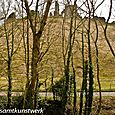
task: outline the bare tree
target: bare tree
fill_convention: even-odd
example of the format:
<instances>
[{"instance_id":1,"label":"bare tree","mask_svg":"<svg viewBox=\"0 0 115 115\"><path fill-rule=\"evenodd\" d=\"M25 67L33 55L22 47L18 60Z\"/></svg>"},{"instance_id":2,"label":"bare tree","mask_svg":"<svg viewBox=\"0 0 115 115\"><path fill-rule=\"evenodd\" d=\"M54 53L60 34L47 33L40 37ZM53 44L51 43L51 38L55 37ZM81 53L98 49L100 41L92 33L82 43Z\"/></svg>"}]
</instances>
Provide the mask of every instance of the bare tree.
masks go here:
<instances>
[{"instance_id":1,"label":"bare tree","mask_svg":"<svg viewBox=\"0 0 115 115\"><path fill-rule=\"evenodd\" d=\"M38 62L39 64L40 54L41 56L40 51L40 39L42 35L42 33L44 29L44 27L46 24L48 14L51 4L52 0L48 0L46 6L43 17L41 21L40 26L38 31L36 31L36 27L34 25L32 21L32 16L31 16L29 7L28 2L27 0L23 0L25 1L21 1L25 3L25 6L26 10L30 23L31 28L33 35L33 44L32 55L31 70L31 76L32 76L28 87L27 89L25 106L27 109L28 105L30 108L33 108L33 97L35 89L36 80L38 75L37 66ZM38 8L38 4L39 0L37 0L36 5L36 12Z\"/></svg>"},{"instance_id":2,"label":"bare tree","mask_svg":"<svg viewBox=\"0 0 115 115\"><path fill-rule=\"evenodd\" d=\"M7 69L8 85L8 95L7 93L8 100L7 107L10 108L12 104L12 86L13 88L12 82L14 71L13 72L14 65L12 64L16 61L14 61L14 57L16 54L20 46L21 40L21 38L17 39L16 38L17 34L16 31L17 33L17 28L18 28L16 20L16 16L14 12L12 13L8 16L9 12L11 12L10 9L12 5L12 1L10 0L8 0L6 4L5 1L2 1L2 3L1 8L2 6L2 12L4 16L3 28L2 32L2 36L4 40L5 41L1 44L5 43L2 47L4 51L2 54L2 56L5 62L6 60L7 64ZM14 8L13 10L15 10ZM17 42L18 40L18 44Z\"/></svg>"},{"instance_id":3,"label":"bare tree","mask_svg":"<svg viewBox=\"0 0 115 115\"><path fill-rule=\"evenodd\" d=\"M112 7L113 3L112 0L110 0L110 7L109 14L106 25L104 31L105 39L108 45L113 56L115 57L115 53L114 50L111 45L107 36L107 31L108 23L112 13L112 9L113 5Z\"/></svg>"},{"instance_id":4,"label":"bare tree","mask_svg":"<svg viewBox=\"0 0 115 115\"><path fill-rule=\"evenodd\" d=\"M12 64L12 60L14 53L14 23L13 19L14 19L11 15L8 19L7 18L7 17L9 10L9 9L11 6L10 2L12 1L8 1L8 7L7 11L5 8L5 4L3 1L2 5L3 11L5 17L4 24L4 29L6 41L7 53L7 60L6 58L7 64L7 69L8 83L8 95L7 93L8 100L7 107L10 108L11 106L11 99L12 85L12 68L11 70L12 66L11 68ZM10 33L7 31L9 31L7 25L8 27L6 20L6 18L7 20L8 22L10 19L11 23L11 36Z\"/></svg>"}]
</instances>

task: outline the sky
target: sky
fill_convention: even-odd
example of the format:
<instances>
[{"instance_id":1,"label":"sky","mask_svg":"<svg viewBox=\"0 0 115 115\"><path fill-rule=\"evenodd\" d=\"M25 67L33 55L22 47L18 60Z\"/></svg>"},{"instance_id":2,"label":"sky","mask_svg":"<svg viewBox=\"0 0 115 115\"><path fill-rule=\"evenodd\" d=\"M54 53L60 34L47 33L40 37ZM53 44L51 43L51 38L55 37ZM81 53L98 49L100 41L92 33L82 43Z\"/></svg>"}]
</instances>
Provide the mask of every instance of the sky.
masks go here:
<instances>
[{"instance_id":1,"label":"sky","mask_svg":"<svg viewBox=\"0 0 115 115\"><path fill-rule=\"evenodd\" d=\"M110 2L110 0L105 0L103 4L96 10L96 14L94 14L100 17L105 17L105 19L107 19L109 14ZM114 8L115 4L115 0L111 0L113 1L113 5L112 14L110 19L109 22L115 21L115 9ZM66 0L58 0L60 7L60 13L62 11L64 7L63 4L64 1L68 1ZM82 5L80 4L84 3L82 2L86 0L77 0L78 2L77 3L78 7ZM104 0L94 0L92 1L96 1L96 6L97 6ZM53 11L55 4L54 6L54 2L51 7L52 8L52 12ZM71 4L75 3L74 2L74 0L68 0L71 1ZM84 6L82 6L82 9L86 9L86 7ZM45 0L40 0L43 1Z\"/></svg>"},{"instance_id":2,"label":"sky","mask_svg":"<svg viewBox=\"0 0 115 115\"><path fill-rule=\"evenodd\" d=\"M110 0L105 0L103 4L96 10L96 15L100 17L105 17L107 19L109 14ZM60 13L64 8L63 2L64 3L66 1L68 0L66 0L58 0L60 7L59 5L60 9ZM115 8L114 10L114 6L113 8L112 13L109 23L110 22L115 21ZM84 1L86 0L77 0L78 2L77 1L78 8L83 2ZM11 8L10 9L9 15L13 10L12 10L16 5L17 4L13 3ZM55 4L53 1L50 12L52 11L53 13ZM102 0L93 0L96 1L96 6L102 2L100 1L104 1ZM36 0L32 0L34 1L34 3L31 7L31 9L34 9L35 8L35 4ZM44 2L44 0L39 0L40 2L39 1L40 4ZM83 4L82 9L86 9L86 8ZM115 0L113 0L113 6L115 5ZM72 5L74 0L70 0L68 1L72 1L71 2ZM7 2L5 2L5 8L7 6ZM0 12L2 12L2 8L0 6ZM0 1L9 1L7 0L0 0ZM30 2L31 2L31 0L27 0ZM3 2L0 2L0 3L1 4ZM82 17L84 16L83 14ZM19 1L21 0L17 0ZM54 1L56 0L52 0Z\"/></svg>"}]
</instances>

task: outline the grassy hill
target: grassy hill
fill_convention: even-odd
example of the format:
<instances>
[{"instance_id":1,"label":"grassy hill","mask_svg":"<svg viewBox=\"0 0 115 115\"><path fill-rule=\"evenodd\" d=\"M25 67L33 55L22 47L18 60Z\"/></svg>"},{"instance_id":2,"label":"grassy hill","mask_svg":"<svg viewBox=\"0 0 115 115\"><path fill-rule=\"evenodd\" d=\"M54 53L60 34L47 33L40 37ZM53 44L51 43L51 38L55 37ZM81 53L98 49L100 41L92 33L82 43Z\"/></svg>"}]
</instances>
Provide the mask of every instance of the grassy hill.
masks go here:
<instances>
[{"instance_id":1,"label":"grassy hill","mask_svg":"<svg viewBox=\"0 0 115 115\"><path fill-rule=\"evenodd\" d=\"M64 51L65 53L68 46L68 40L70 29L70 18L66 18L64 22L63 17L49 17L42 36L41 39L41 52L45 52L49 47L48 51L42 60L38 65L38 72L39 78L38 76L40 82L44 82L46 79L46 85L45 87L45 83L41 86L41 90L44 90L49 87L51 83L52 73L54 74L54 80L55 82L59 80L63 75L64 68L63 63L63 48L62 43L64 38ZM13 43L14 50L13 48L14 54L12 60L12 76L13 90L23 90L25 86L26 82L26 67L25 52L27 49L27 47L25 51L26 44L27 42L27 20L15 19L17 20L13 20L13 25L11 19L0 27L0 90L6 90L7 88L7 49L6 34L8 37L10 52L12 48L12 34L14 39ZM100 75L100 79L103 91L104 90L115 90L115 59L113 56L105 39L104 32L104 30L106 22L103 22L99 20L96 20L99 29L98 40L97 44L99 49L99 57ZM82 46L82 31L84 32L83 37L84 35L85 47L85 59L87 59L88 52L87 51L87 24L88 20L84 18L85 19L77 19L76 21L75 34L76 32L73 48L73 57L76 74L77 88L78 90L81 86L82 78L82 52L81 54ZM91 44L92 57L93 61L94 77L95 82L94 83L94 89L98 89L97 81L96 76L96 51L94 42L96 39L96 28L94 19L91 19L91 26L90 30L91 30L90 34ZM107 36L114 50L115 48L115 25L113 24L108 24L107 35ZM28 33L29 38L30 58L30 62L29 64L31 65L32 41L33 39L32 37L32 33L29 24L29 35ZM35 28L39 29L39 18L38 20L38 24ZM31 67L30 65L30 78L31 76ZM73 21L73 27L74 25L75 21L74 23Z\"/></svg>"}]
</instances>

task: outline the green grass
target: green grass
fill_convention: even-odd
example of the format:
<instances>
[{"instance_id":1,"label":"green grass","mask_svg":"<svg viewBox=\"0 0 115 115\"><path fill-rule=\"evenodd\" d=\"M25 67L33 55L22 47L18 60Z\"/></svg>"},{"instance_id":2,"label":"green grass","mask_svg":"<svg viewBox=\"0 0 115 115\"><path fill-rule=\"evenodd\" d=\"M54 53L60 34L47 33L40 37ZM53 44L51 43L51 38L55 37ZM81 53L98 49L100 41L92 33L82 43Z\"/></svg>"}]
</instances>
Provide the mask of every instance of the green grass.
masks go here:
<instances>
[{"instance_id":1,"label":"green grass","mask_svg":"<svg viewBox=\"0 0 115 115\"><path fill-rule=\"evenodd\" d=\"M102 91L115 91L115 82L114 78L111 77L111 79L106 79L108 78L104 79L106 78L99 80L101 81L100 84L101 82L101 87ZM14 80L12 81L13 89L11 90L16 91L24 91L24 87L26 82L26 80ZM7 91L7 88L8 84L6 83L8 83L6 79L4 78L0 78L0 90L4 90ZM77 78L76 81L77 90L80 90L81 86L82 80L81 78ZM94 91L99 91L99 89L98 84L96 79L94 82ZM51 79L48 79L46 83L47 83L46 88L49 89L47 88L51 87ZM40 91L45 91L45 84L44 84L40 87ZM40 82L44 82L45 81L45 77L44 79L40 79ZM57 80L57 78L53 81L57 81L60 79L58 78Z\"/></svg>"}]
</instances>

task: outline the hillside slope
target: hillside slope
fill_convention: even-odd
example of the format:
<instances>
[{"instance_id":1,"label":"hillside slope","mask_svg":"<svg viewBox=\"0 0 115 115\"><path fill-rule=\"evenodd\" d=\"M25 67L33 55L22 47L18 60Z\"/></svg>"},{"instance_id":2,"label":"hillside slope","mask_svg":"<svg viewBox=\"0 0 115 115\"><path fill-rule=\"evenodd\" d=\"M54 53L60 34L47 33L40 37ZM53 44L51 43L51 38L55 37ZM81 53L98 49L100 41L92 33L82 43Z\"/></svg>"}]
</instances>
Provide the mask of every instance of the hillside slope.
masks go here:
<instances>
[{"instance_id":1,"label":"hillside slope","mask_svg":"<svg viewBox=\"0 0 115 115\"><path fill-rule=\"evenodd\" d=\"M54 81L56 81L60 79L63 75L64 68L63 63L63 50L65 53L68 47L68 41L70 29L70 19L68 18L64 20L63 21L63 17L49 17L42 36L41 41L41 53L44 53L48 48L48 51L38 66L38 71L40 82L44 82L46 80L47 85L47 89L51 83L52 73L53 70L54 77ZM26 75L25 54L25 49L24 43L28 42L27 41L27 21L26 19L22 20L20 19L16 19L18 20L13 20L13 24L12 25L12 21L9 21L4 24L0 27L0 90L3 90L7 88L7 48L6 35L8 35L8 37L10 48L10 52L12 48L12 43L15 43L14 44L14 52L12 64L12 76L13 90L23 90L26 82ZM99 58L100 74L100 78L102 86L102 89L110 89L115 90L115 60L105 39L104 32L104 28L106 23L99 20L96 20L99 29L98 40L97 44L99 49ZM82 46L82 32L83 30L83 34L85 43L85 59L87 59L88 52L87 51L87 24L88 20L86 19L80 20L82 19L77 19L76 21L75 34L76 32L73 48L73 56L74 64L76 72L76 79L78 86L77 86L79 90L82 78L82 52L81 54ZM96 77L96 51L94 42L96 39L96 29L95 22L92 18L91 23L90 33L91 47L93 63L93 67L94 71L95 81L94 85L96 89L98 89ZM108 38L113 49L115 49L115 25L113 24L108 24L107 35ZM31 30L29 25L29 36L30 58L30 66L31 64L32 41L33 39ZM44 85L40 88L44 90L45 86L44 84L42 84ZM38 22L37 28L39 29L39 19ZM31 76L31 65L30 67L30 78ZM13 34L14 41L12 42L12 36ZM64 41L64 49L62 44ZM75 22L74 20L73 25L74 26ZM74 33L74 27L73 30L72 30ZM6 31L5 29L6 26Z\"/></svg>"}]
</instances>

